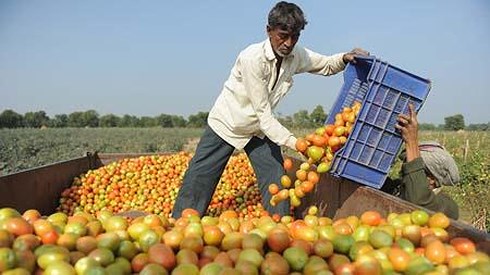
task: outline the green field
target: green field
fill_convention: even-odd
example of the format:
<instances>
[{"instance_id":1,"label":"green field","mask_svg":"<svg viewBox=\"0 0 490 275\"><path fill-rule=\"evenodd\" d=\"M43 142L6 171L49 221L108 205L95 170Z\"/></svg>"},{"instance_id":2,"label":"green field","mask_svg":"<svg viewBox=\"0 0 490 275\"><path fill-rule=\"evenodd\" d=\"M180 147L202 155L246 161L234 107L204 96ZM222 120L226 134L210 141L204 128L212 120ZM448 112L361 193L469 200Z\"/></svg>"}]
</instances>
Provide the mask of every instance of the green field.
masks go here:
<instances>
[{"instance_id":1,"label":"green field","mask_svg":"<svg viewBox=\"0 0 490 275\"><path fill-rule=\"evenodd\" d=\"M0 176L47 164L82 156L89 152L97 151L106 153L127 152L175 152L183 150L193 151L203 129L173 128L62 128L56 129L49 128L45 129L0 129ZM477 228L489 231L490 219L490 192L488 186L490 179L490 134L486 132L429 132L421 131L420 140L434 140L443 144L453 155L459 167L461 176L461 185L444 189L461 205L461 219L472 224ZM312 130L293 130L297 136L302 136ZM400 163L396 163L391 174L395 178ZM294 152L287 150L285 152L294 156Z\"/></svg>"},{"instance_id":2,"label":"green field","mask_svg":"<svg viewBox=\"0 0 490 275\"><path fill-rule=\"evenodd\" d=\"M88 152L116 153L121 152L176 152L184 149L185 145L191 140L199 137L204 129L180 128L62 128L28 129L22 128L20 129L0 129L0 174L7 174L67 159L83 156Z\"/></svg>"}]
</instances>

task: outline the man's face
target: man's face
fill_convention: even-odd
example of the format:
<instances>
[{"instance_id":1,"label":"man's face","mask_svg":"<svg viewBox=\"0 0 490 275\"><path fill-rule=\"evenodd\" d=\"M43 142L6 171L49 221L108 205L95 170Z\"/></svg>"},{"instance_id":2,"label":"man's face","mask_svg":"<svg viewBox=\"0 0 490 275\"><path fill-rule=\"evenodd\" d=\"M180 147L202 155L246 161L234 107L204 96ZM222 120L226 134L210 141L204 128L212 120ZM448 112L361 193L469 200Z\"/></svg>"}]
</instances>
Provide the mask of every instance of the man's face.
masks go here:
<instances>
[{"instance_id":1,"label":"man's face","mask_svg":"<svg viewBox=\"0 0 490 275\"><path fill-rule=\"evenodd\" d=\"M276 55L281 56L279 57L284 57L290 54L298 40L301 32L294 32L277 28L272 29L268 25L267 32L273 49Z\"/></svg>"}]
</instances>

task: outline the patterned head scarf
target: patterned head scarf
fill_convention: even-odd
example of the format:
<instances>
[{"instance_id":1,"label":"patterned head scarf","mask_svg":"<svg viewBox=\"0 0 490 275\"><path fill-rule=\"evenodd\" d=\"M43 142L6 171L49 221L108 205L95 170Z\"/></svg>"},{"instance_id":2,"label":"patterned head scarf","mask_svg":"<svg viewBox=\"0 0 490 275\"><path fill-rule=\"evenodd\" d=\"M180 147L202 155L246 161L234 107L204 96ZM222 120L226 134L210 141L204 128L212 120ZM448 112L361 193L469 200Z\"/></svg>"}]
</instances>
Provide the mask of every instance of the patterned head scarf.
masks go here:
<instances>
[{"instance_id":1,"label":"patterned head scarf","mask_svg":"<svg viewBox=\"0 0 490 275\"><path fill-rule=\"evenodd\" d=\"M419 144L419 148L421 156L428 171L433 175L436 180L437 187L440 187L442 185L447 185L451 186L455 185L459 183L460 179L458 168L454 160L451 155L447 152L443 146L436 142L430 141L432 142L423 142Z\"/></svg>"}]
</instances>

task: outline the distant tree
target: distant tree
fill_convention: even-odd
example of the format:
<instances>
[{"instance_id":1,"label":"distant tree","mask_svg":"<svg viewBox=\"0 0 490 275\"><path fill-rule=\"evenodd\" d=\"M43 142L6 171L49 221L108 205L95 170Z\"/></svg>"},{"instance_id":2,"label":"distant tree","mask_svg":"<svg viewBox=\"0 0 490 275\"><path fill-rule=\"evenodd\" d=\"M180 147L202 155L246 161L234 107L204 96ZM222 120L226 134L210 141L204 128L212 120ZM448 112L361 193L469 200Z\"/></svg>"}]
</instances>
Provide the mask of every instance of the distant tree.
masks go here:
<instances>
[{"instance_id":1,"label":"distant tree","mask_svg":"<svg viewBox=\"0 0 490 275\"><path fill-rule=\"evenodd\" d=\"M3 111L0 115L0 128L18 128L23 126L23 116L10 109L8 109Z\"/></svg>"},{"instance_id":2,"label":"distant tree","mask_svg":"<svg viewBox=\"0 0 490 275\"><path fill-rule=\"evenodd\" d=\"M71 127L84 127L83 112L73 112L68 115L68 126Z\"/></svg>"},{"instance_id":3,"label":"distant tree","mask_svg":"<svg viewBox=\"0 0 490 275\"><path fill-rule=\"evenodd\" d=\"M171 116L172 122L173 127L186 127L187 121L181 116L173 115Z\"/></svg>"},{"instance_id":4,"label":"distant tree","mask_svg":"<svg viewBox=\"0 0 490 275\"><path fill-rule=\"evenodd\" d=\"M121 119L118 125L118 127L137 127L139 123L139 119L135 116L130 116L132 115L125 114Z\"/></svg>"},{"instance_id":5,"label":"distant tree","mask_svg":"<svg viewBox=\"0 0 490 275\"><path fill-rule=\"evenodd\" d=\"M490 131L490 122L486 123L476 124L471 124L466 127L467 130L472 131Z\"/></svg>"},{"instance_id":6,"label":"distant tree","mask_svg":"<svg viewBox=\"0 0 490 275\"><path fill-rule=\"evenodd\" d=\"M190 115L188 119L188 123L187 126L190 127L200 128L205 126L207 123L208 112L198 112L198 114L194 115Z\"/></svg>"},{"instance_id":7,"label":"distant tree","mask_svg":"<svg viewBox=\"0 0 490 275\"><path fill-rule=\"evenodd\" d=\"M84 112L83 111L82 117L83 123L83 127L98 127L99 123L99 114L94 110L89 110Z\"/></svg>"},{"instance_id":8,"label":"distant tree","mask_svg":"<svg viewBox=\"0 0 490 275\"><path fill-rule=\"evenodd\" d=\"M157 117L157 119L158 125L164 128L169 128L173 127L173 125L172 116L167 114L162 114Z\"/></svg>"},{"instance_id":9,"label":"distant tree","mask_svg":"<svg viewBox=\"0 0 490 275\"><path fill-rule=\"evenodd\" d=\"M159 126L158 120L156 118L147 116L144 116L139 119L139 127L154 127Z\"/></svg>"},{"instance_id":10,"label":"distant tree","mask_svg":"<svg viewBox=\"0 0 490 275\"><path fill-rule=\"evenodd\" d=\"M463 115L461 114L457 114L452 116L446 117L444 118L445 122L444 126L445 130L449 130L454 131L460 130L465 128L465 124Z\"/></svg>"},{"instance_id":11,"label":"distant tree","mask_svg":"<svg viewBox=\"0 0 490 275\"><path fill-rule=\"evenodd\" d=\"M38 128L44 125L48 125L49 119L49 118L44 111L39 111L35 112L28 112L24 114L24 123L25 127L34 128Z\"/></svg>"},{"instance_id":12,"label":"distant tree","mask_svg":"<svg viewBox=\"0 0 490 275\"><path fill-rule=\"evenodd\" d=\"M419 125L419 129L422 130L433 131L437 129L437 126L433 124L429 123L422 123Z\"/></svg>"},{"instance_id":13,"label":"distant tree","mask_svg":"<svg viewBox=\"0 0 490 275\"><path fill-rule=\"evenodd\" d=\"M305 110L301 110L293 114L293 121L294 127L301 128L310 128L312 127L310 118L307 111Z\"/></svg>"},{"instance_id":14,"label":"distant tree","mask_svg":"<svg viewBox=\"0 0 490 275\"><path fill-rule=\"evenodd\" d=\"M317 105L311 113L310 116L310 120L313 126L320 126L324 124L325 121L327 116L322 106L321 105Z\"/></svg>"},{"instance_id":15,"label":"distant tree","mask_svg":"<svg viewBox=\"0 0 490 275\"><path fill-rule=\"evenodd\" d=\"M49 122L48 126L51 127L58 128L67 127L68 125L68 115L64 114L58 114L54 116L54 118L49 120Z\"/></svg>"},{"instance_id":16,"label":"distant tree","mask_svg":"<svg viewBox=\"0 0 490 275\"><path fill-rule=\"evenodd\" d=\"M99 127L117 127L119 123L121 118L116 115L112 114L106 114L108 115L104 115L99 118Z\"/></svg>"}]
</instances>

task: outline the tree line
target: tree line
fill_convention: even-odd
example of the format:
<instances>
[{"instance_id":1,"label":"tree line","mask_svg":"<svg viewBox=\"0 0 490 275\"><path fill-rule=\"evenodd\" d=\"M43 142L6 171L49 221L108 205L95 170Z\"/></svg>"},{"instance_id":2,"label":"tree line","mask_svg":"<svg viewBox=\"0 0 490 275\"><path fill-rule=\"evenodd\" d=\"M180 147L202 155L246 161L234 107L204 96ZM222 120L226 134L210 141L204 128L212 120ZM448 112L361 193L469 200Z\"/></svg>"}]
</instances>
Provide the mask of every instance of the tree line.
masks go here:
<instances>
[{"instance_id":1,"label":"tree line","mask_svg":"<svg viewBox=\"0 0 490 275\"><path fill-rule=\"evenodd\" d=\"M10 109L0 112L0 128L36 128L47 127L54 128L73 127L77 128L92 127L102 127L106 128L113 127L137 127L141 128L148 127L180 128L184 127L193 128L198 128L206 126L208 112L199 112L196 114L190 115L186 118L178 115L162 114L153 117L147 116L138 117L133 115L126 114L122 116L112 114L100 115L95 110L79 111L68 114L58 114L51 118L43 111L28 112L22 115ZM291 116L278 114L278 120L285 126L291 128L312 128L320 126L325 122L327 115L321 105L317 105L310 114L307 110L301 110L295 113ZM459 114L444 118L444 124L438 125L427 123L421 123L418 127L422 130L448 130L455 131L459 130L486 131L490 131L490 123L474 124L465 125L464 116Z\"/></svg>"}]
</instances>

